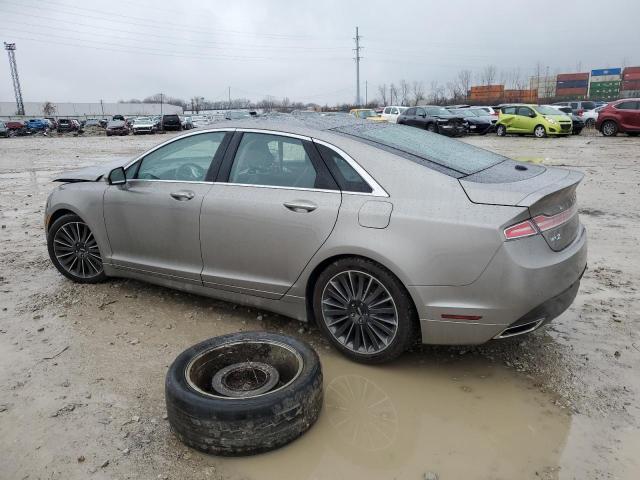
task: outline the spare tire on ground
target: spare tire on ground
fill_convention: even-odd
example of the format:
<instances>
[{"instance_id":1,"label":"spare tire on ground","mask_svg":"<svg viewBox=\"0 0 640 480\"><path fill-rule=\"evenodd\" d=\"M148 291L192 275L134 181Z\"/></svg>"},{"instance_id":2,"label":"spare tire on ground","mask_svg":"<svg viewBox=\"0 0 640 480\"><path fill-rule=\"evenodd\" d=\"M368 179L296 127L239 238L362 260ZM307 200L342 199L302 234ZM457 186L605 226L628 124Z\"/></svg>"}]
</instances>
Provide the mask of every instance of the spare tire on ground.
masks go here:
<instances>
[{"instance_id":1,"label":"spare tire on ground","mask_svg":"<svg viewBox=\"0 0 640 480\"><path fill-rule=\"evenodd\" d=\"M179 355L168 369L165 385L165 395L168 418L173 431L188 446L212 454L230 456L250 455L274 449L293 441L311 427L317 419L322 406L322 372L318 354L307 344L292 337L264 332L240 332L213 338L191 347Z\"/></svg>"}]
</instances>

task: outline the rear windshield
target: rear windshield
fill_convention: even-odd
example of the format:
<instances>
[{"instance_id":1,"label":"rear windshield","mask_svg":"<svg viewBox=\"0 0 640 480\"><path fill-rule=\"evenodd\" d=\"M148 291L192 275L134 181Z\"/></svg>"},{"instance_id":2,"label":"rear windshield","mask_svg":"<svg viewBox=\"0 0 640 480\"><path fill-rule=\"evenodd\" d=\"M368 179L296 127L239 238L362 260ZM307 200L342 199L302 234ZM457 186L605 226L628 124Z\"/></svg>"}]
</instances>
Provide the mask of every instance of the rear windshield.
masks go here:
<instances>
[{"instance_id":1,"label":"rear windshield","mask_svg":"<svg viewBox=\"0 0 640 480\"><path fill-rule=\"evenodd\" d=\"M507 158L489 151L434 133L412 127L402 125L381 123L362 124L358 123L335 128L336 131L401 152L411 154L411 159L426 166L433 163L465 175L476 173L506 160Z\"/></svg>"}]
</instances>

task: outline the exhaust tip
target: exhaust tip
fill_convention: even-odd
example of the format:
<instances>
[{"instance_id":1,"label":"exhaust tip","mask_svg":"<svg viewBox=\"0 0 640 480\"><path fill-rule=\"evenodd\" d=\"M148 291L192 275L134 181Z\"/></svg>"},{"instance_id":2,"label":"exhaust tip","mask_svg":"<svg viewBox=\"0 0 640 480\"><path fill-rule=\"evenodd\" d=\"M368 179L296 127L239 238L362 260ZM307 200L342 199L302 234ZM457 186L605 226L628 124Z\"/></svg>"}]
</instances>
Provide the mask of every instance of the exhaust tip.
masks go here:
<instances>
[{"instance_id":1,"label":"exhaust tip","mask_svg":"<svg viewBox=\"0 0 640 480\"><path fill-rule=\"evenodd\" d=\"M525 323L509 327L494 337L494 339L502 339L524 334L529 333L537 329L542 325L546 318L542 318L538 319Z\"/></svg>"}]
</instances>

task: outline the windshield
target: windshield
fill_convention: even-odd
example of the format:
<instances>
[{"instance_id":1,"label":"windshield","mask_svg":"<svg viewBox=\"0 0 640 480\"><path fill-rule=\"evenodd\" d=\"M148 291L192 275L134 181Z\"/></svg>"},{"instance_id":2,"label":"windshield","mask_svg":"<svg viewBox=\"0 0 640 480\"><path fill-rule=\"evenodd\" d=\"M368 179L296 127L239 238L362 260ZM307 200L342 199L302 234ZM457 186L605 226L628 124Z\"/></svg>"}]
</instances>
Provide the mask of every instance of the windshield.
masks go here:
<instances>
[{"instance_id":1,"label":"windshield","mask_svg":"<svg viewBox=\"0 0 640 480\"><path fill-rule=\"evenodd\" d=\"M477 116L490 116L489 112L486 110L479 108L475 109L469 109Z\"/></svg>"},{"instance_id":2,"label":"windshield","mask_svg":"<svg viewBox=\"0 0 640 480\"><path fill-rule=\"evenodd\" d=\"M507 158L489 151L475 147L460 141L412 127L394 124L367 122L338 127L332 130L364 140L372 142L395 150L413 155L412 160L424 165L431 162L463 174L472 174L480 171L507 160Z\"/></svg>"},{"instance_id":3,"label":"windshield","mask_svg":"<svg viewBox=\"0 0 640 480\"><path fill-rule=\"evenodd\" d=\"M152 121L151 118L147 117L141 117L134 120L134 123L147 123Z\"/></svg>"},{"instance_id":4,"label":"windshield","mask_svg":"<svg viewBox=\"0 0 640 480\"><path fill-rule=\"evenodd\" d=\"M533 108L539 113L543 115L563 115L564 113L560 111L553 107L547 106L534 106Z\"/></svg>"},{"instance_id":5,"label":"windshield","mask_svg":"<svg viewBox=\"0 0 640 480\"><path fill-rule=\"evenodd\" d=\"M449 109L450 112L459 115L467 117L468 116L477 116L477 114L473 111L469 109Z\"/></svg>"},{"instance_id":6,"label":"windshield","mask_svg":"<svg viewBox=\"0 0 640 480\"><path fill-rule=\"evenodd\" d=\"M369 117L376 116L376 113L372 110L363 110L355 112L357 117L365 119Z\"/></svg>"}]
</instances>

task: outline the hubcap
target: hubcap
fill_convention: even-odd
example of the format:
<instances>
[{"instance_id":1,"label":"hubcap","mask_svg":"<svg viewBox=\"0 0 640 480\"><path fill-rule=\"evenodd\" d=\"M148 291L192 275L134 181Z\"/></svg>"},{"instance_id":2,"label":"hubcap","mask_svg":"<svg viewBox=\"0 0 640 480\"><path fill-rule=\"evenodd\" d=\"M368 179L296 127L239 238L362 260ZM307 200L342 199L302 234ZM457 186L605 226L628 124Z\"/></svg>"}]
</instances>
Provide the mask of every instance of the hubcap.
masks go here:
<instances>
[{"instance_id":1,"label":"hubcap","mask_svg":"<svg viewBox=\"0 0 640 480\"><path fill-rule=\"evenodd\" d=\"M92 278L102 273L103 269L102 261L97 243L92 233L87 225L81 222L70 222L59 228L55 234L53 242L54 252L55 256L59 263L68 273L81 278Z\"/></svg>"},{"instance_id":2,"label":"hubcap","mask_svg":"<svg viewBox=\"0 0 640 480\"><path fill-rule=\"evenodd\" d=\"M609 122L605 124L604 129L604 133L608 135L610 135L614 133L615 129L613 124Z\"/></svg>"},{"instance_id":3,"label":"hubcap","mask_svg":"<svg viewBox=\"0 0 640 480\"><path fill-rule=\"evenodd\" d=\"M324 321L334 338L341 344L350 350L363 354L374 354L386 349L392 342L397 332L398 322L397 308L391 295L384 285L371 275L360 271L349 270L338 274L331 278L324 288L322 295L322 312Z\"/></svg>"},{"instance_id":4,"label":"hubcap","mask_svg":"<svg viewBox=\"0 0 640 480\"><path fill-rule=\"evenodd\" d=\"M544 128L542 127L537 127L535 131L535 135L538 137L543 137L544 135Z\"/></svg>"}]
</instances>

